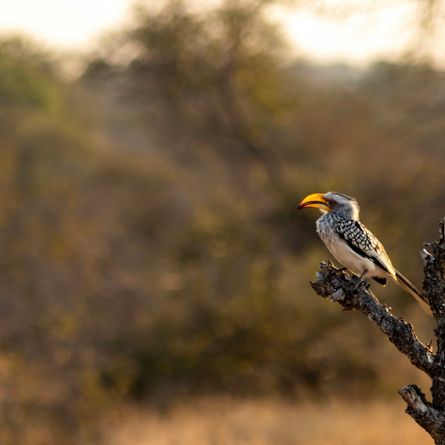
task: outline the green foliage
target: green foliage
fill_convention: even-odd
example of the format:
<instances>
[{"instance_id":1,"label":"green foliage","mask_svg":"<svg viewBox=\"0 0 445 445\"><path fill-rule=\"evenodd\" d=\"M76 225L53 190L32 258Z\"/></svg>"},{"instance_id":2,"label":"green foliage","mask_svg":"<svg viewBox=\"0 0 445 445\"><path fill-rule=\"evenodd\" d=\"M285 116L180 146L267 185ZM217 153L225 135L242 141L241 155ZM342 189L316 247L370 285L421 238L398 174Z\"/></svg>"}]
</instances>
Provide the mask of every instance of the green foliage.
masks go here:
<instances>
[{"instance_id":1,"label":"green foliage","mask_svg":"<svg viewBox=\"0 0 445 445\"><path fill-rule=\"evenodd\" d=\"M49 109L55 106L57 99L59 83L47 56L31 47L31 45L20 39L12 39L8 40L3 40L0 45L0 100L3 106L25 106Z\"/></svg>"}]
</instances>

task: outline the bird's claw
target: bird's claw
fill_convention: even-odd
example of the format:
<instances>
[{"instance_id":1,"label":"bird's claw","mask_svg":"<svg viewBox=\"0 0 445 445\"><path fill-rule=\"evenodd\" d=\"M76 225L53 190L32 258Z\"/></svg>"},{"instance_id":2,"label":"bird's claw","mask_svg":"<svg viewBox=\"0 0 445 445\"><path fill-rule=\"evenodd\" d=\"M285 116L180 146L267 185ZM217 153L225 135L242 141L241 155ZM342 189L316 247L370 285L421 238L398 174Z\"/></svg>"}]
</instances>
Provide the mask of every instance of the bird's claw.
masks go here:
<instances>
[{"instance_id":1,"label":"bird's claw","mask_svg":"<svg viewBox=\"0 0 445 445\"><path fill-rule=\"evenodd\" d=\"M361 286L365 286L366 289L368 282L364 279L358 278L354 287L354 291L358 291L359 290Z\"/></svg>"},{"instance_id":2,"label":"bird's claw","mask_svg":"<svg viewBox=\"0 0 445 445\"><path fill-rule=\"evenodd\" d=\"M364 270L362 274L359 276L354 276L353 279L356 283L354 287L354 291L358 291L361 286L364 286L366 290L369 286L369 282L366 280L365 276L367 272L367 270Z\"/></svg>"}]
</instances>

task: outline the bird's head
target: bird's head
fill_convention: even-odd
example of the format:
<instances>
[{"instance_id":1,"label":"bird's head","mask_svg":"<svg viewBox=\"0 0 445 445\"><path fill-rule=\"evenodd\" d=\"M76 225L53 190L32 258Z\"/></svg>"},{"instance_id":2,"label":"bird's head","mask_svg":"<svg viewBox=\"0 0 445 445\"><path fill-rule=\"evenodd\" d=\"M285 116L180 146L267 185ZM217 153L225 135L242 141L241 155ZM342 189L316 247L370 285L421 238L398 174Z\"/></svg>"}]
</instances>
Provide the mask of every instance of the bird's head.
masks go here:
<instances>
[{"instance_id":1,"label":"bird's head","mask_svg":"<svg viewBox=\"0 0 445 445\"><path fill-rule=\"evenodd\" d=\"M322 213L333 212L344 213L348 216L354 219L358 219L359 213L359 206L356 199L344 194L335 192L328 192L326 193L316 193L308 195L302 200L298 206L298 209L311 208L318 208Z\"/></svg>"}]
</instances>

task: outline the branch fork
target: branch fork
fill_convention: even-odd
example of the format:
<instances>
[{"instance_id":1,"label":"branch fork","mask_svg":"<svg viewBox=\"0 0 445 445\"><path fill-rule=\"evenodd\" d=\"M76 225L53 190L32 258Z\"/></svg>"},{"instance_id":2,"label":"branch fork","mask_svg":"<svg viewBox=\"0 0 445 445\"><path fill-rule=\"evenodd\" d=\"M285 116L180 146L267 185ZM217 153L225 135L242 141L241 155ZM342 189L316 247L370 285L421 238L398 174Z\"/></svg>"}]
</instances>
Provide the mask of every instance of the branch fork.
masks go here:
<instances>
[{"instance_id":1,"label":"branch fork","mask_svg":"<svg viewBox=\"0 0 445 445\"><path fill-rule=\"evenodd\" d=\"M406 412L423 428L429 433L434 440L436 445L445 445L445 220L440 222L439 241L424 245L422 253L425 276L423 286L425 300L428 304L436 321L435 333L437 341L437 351L433 353L431 346L423 344L416 335L413 326L405 320L394 315L389 307L381 303L375 295L370 291L368 282L357 277L348 275L343 269L338 269L330 261L321 263L314 282L310 283L318 295L340 305L347 311L358 310L368 317L384 334L395 347L410 360L412 364L429 376L432 381L431 394L432 402L428 401L426 397L416 385L408 385L400 389L399 393L407 404Z\"/></svg>"}]
</instances>

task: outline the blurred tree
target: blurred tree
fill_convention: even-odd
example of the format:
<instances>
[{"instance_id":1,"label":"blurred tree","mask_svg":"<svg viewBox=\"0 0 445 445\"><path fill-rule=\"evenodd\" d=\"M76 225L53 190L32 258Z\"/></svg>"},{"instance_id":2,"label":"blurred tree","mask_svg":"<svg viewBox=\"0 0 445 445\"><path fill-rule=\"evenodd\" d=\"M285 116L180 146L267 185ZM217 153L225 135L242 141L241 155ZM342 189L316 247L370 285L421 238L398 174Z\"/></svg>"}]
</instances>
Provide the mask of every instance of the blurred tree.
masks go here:
<instances>
[{"instance_id":1,"label":"blurred tree","mask_svg":"<svg viewBox=\"0 0 445 445\"><path fill-rule=\"evenodd\" d=\"M277 27L264 18L268 7L274 2L262 0L248 1L230 1L222 2L220 7L202 13L192 12L185 2L170 1L158 11L139 8L134 29L128 33L127 45L135 49L136 55L124 72L124 85L129 98L142 114L140 119L150 123L149 128L156 144L177 158L189 163L208 156L200 147L210 145L212 152L224 159L232 159L242 163L253 161L266 171L273 187L279 185L283 179L280 174L279 153L270 137L271 132L285 117L290 103L295 99L284 82L286 75L283 65L284 44ZM110 65L95 60L84 75L91 81L104 73L103 69Z\"/></svg>"},{"instance_id":2,"label":"blurred tree","mask_svg":"<svg viewBox=\"0 0 445 445\"><path fill-rule=\"evenodd\" d=\"M416 277L415 255L409 255L432 230L445 205L443 190L442 108L443 74L427 65L381 63L364 72L341 66L319 67L293 58L267 14L275 2L223 1L218 7L197 13L188 2L168 2L155 9L141 9L131 30L113 39L110 52L91 61L80 81L63 81L52 58L22 40L0 43L0 131L0 241L4 254L0 259L0 372L4 379L2 428L11 432L11 443L27 443L18 424L50 425L59 439L41 442L87 441L89 432L97 430L97 416L112 415L125 400L161 401L182 393L221 392L300 395L308 392L322 394L348 387L349 393L378 384L383 393L391 380L408 371L403 365L390 377L368 351L390 355L372 333L365 332L353 317L345 324L342 315L312 299L307 281L325 253L318 249L311 216L295 217L293 210L298 197L314 190L337 189L357 196L364 205L363 217L384 242L399 268L411 276ZM409 314L410 304L389 287L387 301ZM343 338L336 349L326 338Z\"/></svg>"}]
</instances>

